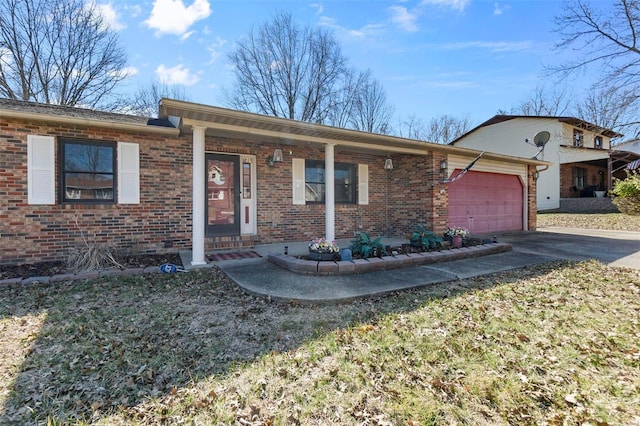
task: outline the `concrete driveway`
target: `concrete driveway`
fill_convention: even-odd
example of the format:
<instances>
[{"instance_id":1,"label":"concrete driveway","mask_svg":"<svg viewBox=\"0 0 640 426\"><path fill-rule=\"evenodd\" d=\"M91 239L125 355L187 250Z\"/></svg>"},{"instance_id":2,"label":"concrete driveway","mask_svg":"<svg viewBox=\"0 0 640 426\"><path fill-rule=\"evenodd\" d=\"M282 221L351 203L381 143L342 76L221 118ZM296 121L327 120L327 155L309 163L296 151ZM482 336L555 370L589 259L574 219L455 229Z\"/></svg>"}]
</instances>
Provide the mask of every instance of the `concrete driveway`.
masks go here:
<instances>
[{"instance_id":1,"label":"concrete driveway","mask_svg":"<svg viewBox=\"0 0 640 426\"><path fill-rule=\"evenodd\" d=\"M550 228L540 228L535 232L509 233L497 235L499 241L512 244L513 250L518 252L552 256L557 258L580 261L590 259L595 259L612 266L640 269L640 232L622 231L594 230L573 228L548 227Z\"/></svg>"}]
</instances>

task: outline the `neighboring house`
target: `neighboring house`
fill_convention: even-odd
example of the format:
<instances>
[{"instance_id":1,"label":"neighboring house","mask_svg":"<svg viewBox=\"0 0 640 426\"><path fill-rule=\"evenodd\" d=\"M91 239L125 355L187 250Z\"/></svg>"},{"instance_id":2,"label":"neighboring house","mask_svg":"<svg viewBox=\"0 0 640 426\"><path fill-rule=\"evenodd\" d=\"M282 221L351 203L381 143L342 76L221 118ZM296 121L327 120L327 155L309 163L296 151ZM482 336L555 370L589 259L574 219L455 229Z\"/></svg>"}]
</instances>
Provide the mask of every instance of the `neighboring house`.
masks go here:
<instances>
[{"instance_id":1,"label":"neighboring house","mask_svg":"<svg viewBox=\"0 0 640 426\"><path fill-rule=\"evenodd\" d=\"M206 263L205 252L217 249L247 247L259 244L310 240L315 237L350 238L359 230L374 235L406 236L417 223L441 233L448 226L465 226L476 232L535 229L535 170L546 162L487 153L461 178L447 184L447 177L455 177L480 153L468 149L355 131L167 99L162 99L157 120L74 108L0 99L0 264L64 259L87 242L110 245L116 250L151 253L191 250L194 265Z\"/></svg>"},{"instance_id":2,"label":"neighboring house","mask_svg":"<svg viewBox=\"0 0 640 426\"><path fill-rule=\"evenodd\" d=\"M535 158L551 162L551 167L538 167L537 194L537 210L551 210L560 208L560 198L594 197L594 195L604 195L611 189L610 139L623 136L611 130L602 128L573 117L557 117L497 115L450 143L456 146L527 158ZM544 131L549 132L550 137L543 150L533 143L535 136Z\"/></svg>"},{"instance_id":3,"label":"neighboring house","mask_svg":"<svg viewBox=\"0 0 640 426\"><path fill-rule=\"evenodd\" d=\"M640 170L640 139L633 139L631 140L622 142L612 146L612 172L614 176L620 179L624 179L626 176L626 171L632 170L635 171Z\"/></svg>"}]
</instances>

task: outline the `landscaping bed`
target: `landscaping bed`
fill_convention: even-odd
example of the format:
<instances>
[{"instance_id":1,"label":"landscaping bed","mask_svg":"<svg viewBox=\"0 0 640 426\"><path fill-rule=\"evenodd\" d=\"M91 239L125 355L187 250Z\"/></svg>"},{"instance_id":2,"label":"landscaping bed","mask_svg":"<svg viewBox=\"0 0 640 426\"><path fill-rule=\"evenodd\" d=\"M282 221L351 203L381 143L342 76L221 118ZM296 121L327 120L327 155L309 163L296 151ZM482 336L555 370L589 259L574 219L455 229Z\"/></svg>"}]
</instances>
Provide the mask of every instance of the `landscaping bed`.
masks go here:
<instances>
[{"instance_id":1,"label":"landscaping bed","mask_svg":"<svg viewBox=\"0 0 640 426\"><path fill-rule=\"evenodd\" d=\"M17 278L43 277L71 273L66 262L59 261L57 262L42 262L29 264L15 265L0 265L0 280L6 279ZM182 265L180 257L177 253L172 253L168 254L125 255L115 256L115 260L125 268L142 268L161 265L165 263L170 263L178 265Z\"/></svg>"}]
</instances>

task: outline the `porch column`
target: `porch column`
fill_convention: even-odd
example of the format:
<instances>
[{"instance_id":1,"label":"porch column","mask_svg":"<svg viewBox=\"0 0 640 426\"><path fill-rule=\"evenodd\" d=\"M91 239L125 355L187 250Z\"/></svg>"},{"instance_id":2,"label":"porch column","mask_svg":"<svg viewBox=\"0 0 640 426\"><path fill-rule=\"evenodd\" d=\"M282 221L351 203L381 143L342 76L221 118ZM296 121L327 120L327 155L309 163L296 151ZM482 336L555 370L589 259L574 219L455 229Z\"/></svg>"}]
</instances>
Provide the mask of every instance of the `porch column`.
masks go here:
<instances>
[{"instance_id":1,"label":"porch column","mask_svg":"<svg viewBox=\"0 0 640 426\"><path fill-rule=\"evenodd\" d=\"M193 127L193 156L192 163L193 167L192 222L192 265L203 265L207 263L205 259L204 251L205 223L205 208L206 204L205 195L205 135L206 127Z\"/></svg>"},{"instance_id":2,"label":"porch column","mask_svg":"<svg viewBox=\"0 0 640 426\"><path fill-rule=\"evenodd\" d=\"M335 186L334 163L334 149L335 145L331 144L327 144L325 147L325 236L327 240L331 241L335 239Z\"/></svg>"}]
</instances>

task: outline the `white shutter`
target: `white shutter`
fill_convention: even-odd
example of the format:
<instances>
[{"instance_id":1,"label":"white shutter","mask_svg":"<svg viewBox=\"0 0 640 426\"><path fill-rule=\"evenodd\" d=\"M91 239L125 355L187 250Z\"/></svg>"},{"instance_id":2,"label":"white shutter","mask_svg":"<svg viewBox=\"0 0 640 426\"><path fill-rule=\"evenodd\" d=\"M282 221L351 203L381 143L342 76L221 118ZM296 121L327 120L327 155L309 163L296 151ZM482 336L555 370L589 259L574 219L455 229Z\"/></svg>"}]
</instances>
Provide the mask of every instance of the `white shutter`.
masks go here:
<instances>
[{"instance_id":1,"label":"white shutter","mask_svg":"<svg viewBox=\"0 0 640 426\"><path fill-rule=\"evenodd\" d=\"M368 165L366 164L358 164L358 204L363 205L368 205L369 203L368 184L369 186Z\"/></svg>"},{"instance_id":2,"label":"white shutter","mask_svg":"<svg viewBox=\"0 0 640 426\"><path fill-rule=\"evenodd\" d=\"M140 204L140 188L139 165L139 145L134 143L129 143L119 142L118 145L118 203L123 204Z\"/></svg>"},{"instance_id":3,"label":"white shutter","mask_svg":"<svg viewBox=\"0 0 640 426\"><path fill-rule=\"evenodd\" d=\"M292 158L293 196L293 205L302 205L306 204L305 199L305 159Z\"/></svg>"},{"instance_id":4,"label":"white shutter","mask_svg":"<svg viewBox=\"0 0 640 426\"><path fill-rule=\"evenodd\" d=\"M27 135L27 158L28 176L27 180L28 194L28 204L42 204L50 205L55 204L55 145L54 138L50 136L45 136Z\"/></svg>"}]
</instances>

